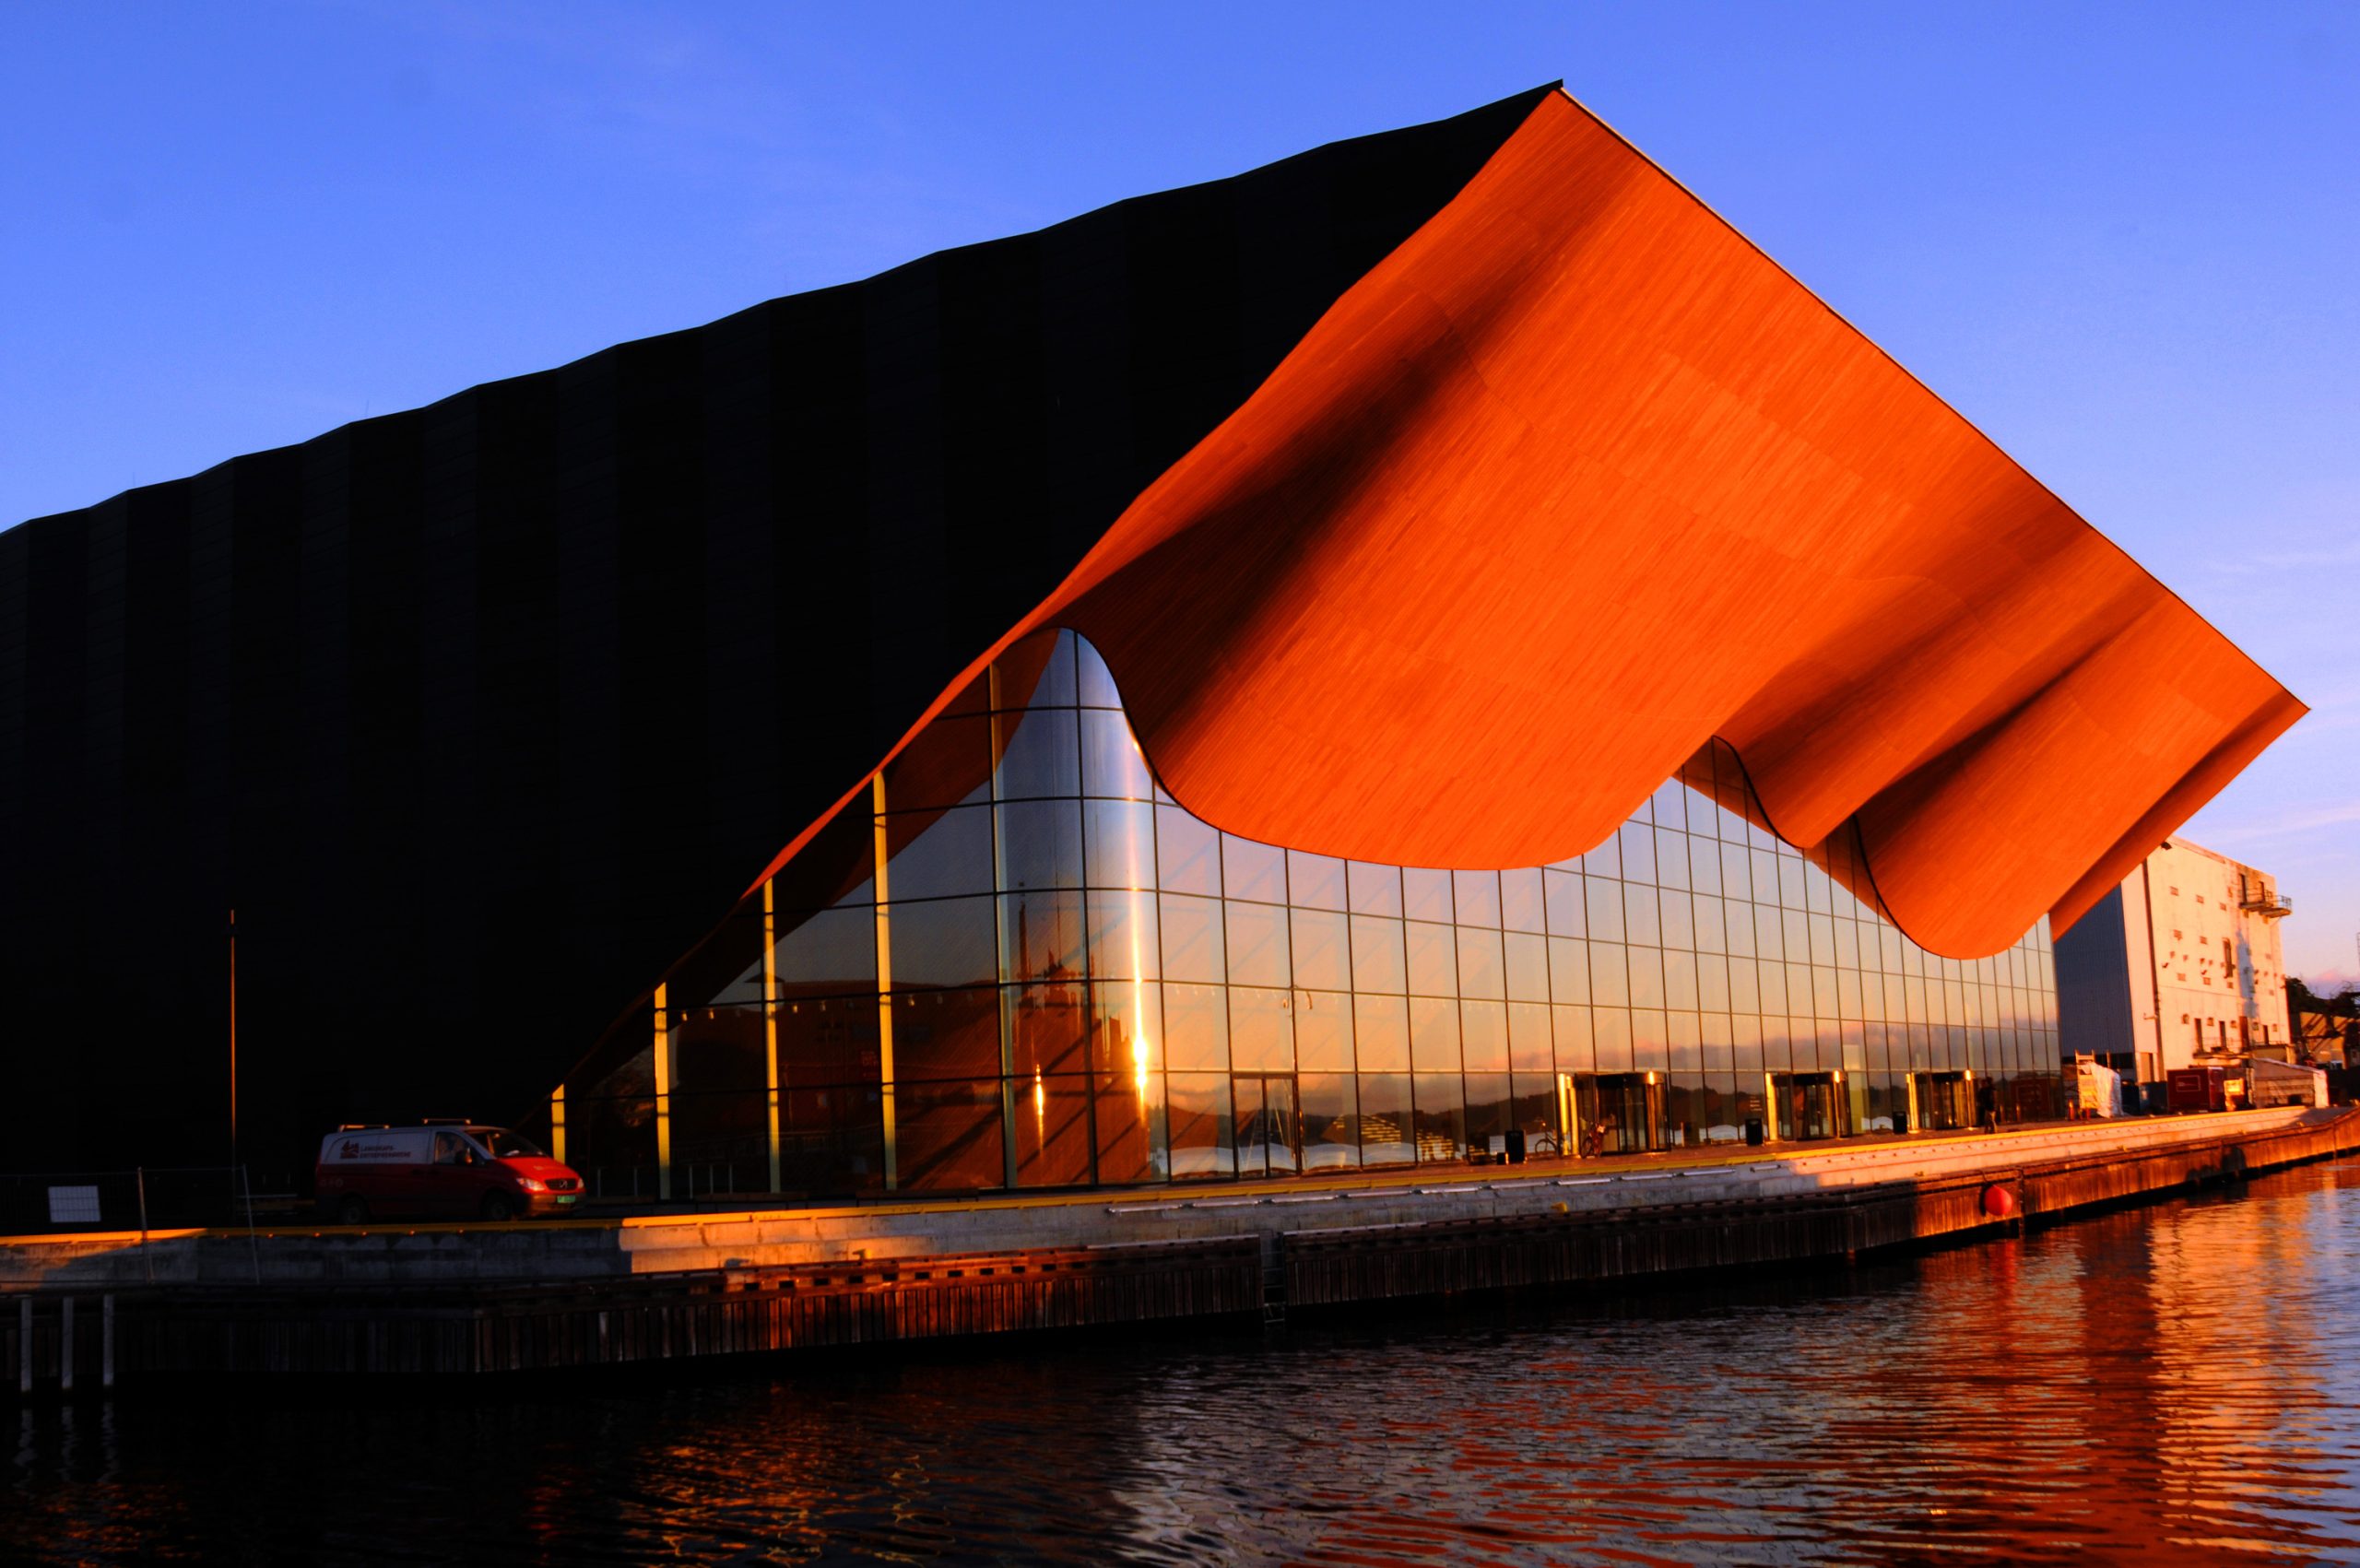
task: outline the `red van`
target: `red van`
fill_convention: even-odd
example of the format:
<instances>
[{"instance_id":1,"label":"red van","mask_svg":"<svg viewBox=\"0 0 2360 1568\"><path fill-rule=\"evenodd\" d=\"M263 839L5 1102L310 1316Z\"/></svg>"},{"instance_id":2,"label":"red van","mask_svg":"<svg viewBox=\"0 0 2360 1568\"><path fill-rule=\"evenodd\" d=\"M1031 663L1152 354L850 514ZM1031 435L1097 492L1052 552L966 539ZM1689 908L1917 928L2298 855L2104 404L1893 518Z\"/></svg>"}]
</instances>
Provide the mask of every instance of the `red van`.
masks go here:
<instances>
[{"instance_id":1,"label":"red van","mask_svg":"<svg viewBox=\"0 0 2360 1568\"><path fill-rule=\"evenodd\" d=\"M377 1218L508 1220L530 1215L569 1212L579 1201L584 1188L579 1174L512 1130L446 1119L411 1126L348 1125L324 1138L315 1172L317 1202L321 1212L344 1224L360 1224Z\"/></svg>"}]
</instances>

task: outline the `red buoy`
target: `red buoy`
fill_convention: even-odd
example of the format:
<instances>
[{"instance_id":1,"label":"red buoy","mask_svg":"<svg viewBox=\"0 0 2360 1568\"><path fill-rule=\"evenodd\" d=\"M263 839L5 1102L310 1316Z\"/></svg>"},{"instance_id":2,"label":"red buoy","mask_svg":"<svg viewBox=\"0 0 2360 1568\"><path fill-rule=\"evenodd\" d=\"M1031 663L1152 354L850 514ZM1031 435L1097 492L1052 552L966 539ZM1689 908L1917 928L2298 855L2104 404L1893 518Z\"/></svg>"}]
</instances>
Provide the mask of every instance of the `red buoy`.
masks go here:
<instances>
[{"instance_id":1,"label":"red buoy","mask_svg":"<svg viewBox=\"0 0 2360 1568\"><path fill-rule=\"evenodd\" d=\"M1982 1195L1982 1207L1987 1216L2002 1219L2010 1217L2016 1213L2018 1207L2017 1196L2012 1189L2003 1185L1992 1184L1986 1187Z\"/></svg>"}]
</instances>

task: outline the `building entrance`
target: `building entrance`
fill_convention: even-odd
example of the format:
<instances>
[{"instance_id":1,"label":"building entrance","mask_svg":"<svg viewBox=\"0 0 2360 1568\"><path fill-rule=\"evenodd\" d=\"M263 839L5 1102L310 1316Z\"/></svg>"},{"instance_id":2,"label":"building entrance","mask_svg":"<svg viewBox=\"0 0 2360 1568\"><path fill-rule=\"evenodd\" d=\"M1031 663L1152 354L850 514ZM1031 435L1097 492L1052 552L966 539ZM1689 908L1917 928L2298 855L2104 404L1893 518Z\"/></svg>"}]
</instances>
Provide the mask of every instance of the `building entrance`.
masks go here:
<instances>
[{"instance_id":1,"label":"building entrance","mask_svg":"<svg viewBox=\"0 0 2360 1568\"><path fill-rule=\"evenodd\" d=\"M1581 1154L1591 1155L1646 1151L1662 1146L1662 1088L1653 1074L1631 1073L1576 1077L1575 1085Z\"/></svg>"},{"instance_id":2,"label":"building entrance","mask_svg":"<svg viewBox=\"0 0 2360 1568\"><path fill-rule=\"evenodd\" d=\"M1292 1075L1237 1075L1233 1078L1235 1151L1239 1176L1292 1175L1302 1168L1300 1119L1295 1080Z\"/></svg>"},{"instance_id":3,"label":"building entrance","mask_svg":"<svg viewBox=\"0 0 2360 1568\"><path fill-rule=\"evenodd\" d=\"M1776 1138L1781 1141L1823 1139L1846 1137L1850 1133L1847 1098L1839 1074L1831 1072L1771 1074Z\"/></svg>"},{"instance_id":4,"label":"building entrance","mask_svg":"<svg viewBox=\"0 0 2360 1568\"><path fill-rule=\"evenodd\" d=\"M1973 1083L1966 1073L1960 1071L1918 1073L1914 1076L1918 1126L1928 1130L1953 1130L1968 1128L1974 1125Z\"/></svg>"}]
</instances>

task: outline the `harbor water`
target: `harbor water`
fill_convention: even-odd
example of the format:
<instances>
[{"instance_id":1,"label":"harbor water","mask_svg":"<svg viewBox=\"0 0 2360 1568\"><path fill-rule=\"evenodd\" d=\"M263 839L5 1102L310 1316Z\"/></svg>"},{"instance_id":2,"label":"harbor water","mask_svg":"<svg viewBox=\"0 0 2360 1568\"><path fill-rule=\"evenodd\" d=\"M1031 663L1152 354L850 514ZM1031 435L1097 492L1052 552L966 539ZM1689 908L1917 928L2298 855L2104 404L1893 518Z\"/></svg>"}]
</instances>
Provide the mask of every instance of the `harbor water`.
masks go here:
<instances>
[{"instance_id":1,"label":"harbor water","mask_svg":"<svg viewBox=\"0 0 2360 1568\"><path fill-rule=\"evenodd\" d=\"M2096 1216L2031 1235L1759 1278L1386 1307L1262 1329L1212 1326L955 1343L585 1376L229 1394L195 1385L120 1399L18 1409L0 1497L0 1559L44 1563L1107 1562L1663 1563L2360 1562L2360 1162L2298 1168L2225 1190Z\"/></svg>"}]
</instances>

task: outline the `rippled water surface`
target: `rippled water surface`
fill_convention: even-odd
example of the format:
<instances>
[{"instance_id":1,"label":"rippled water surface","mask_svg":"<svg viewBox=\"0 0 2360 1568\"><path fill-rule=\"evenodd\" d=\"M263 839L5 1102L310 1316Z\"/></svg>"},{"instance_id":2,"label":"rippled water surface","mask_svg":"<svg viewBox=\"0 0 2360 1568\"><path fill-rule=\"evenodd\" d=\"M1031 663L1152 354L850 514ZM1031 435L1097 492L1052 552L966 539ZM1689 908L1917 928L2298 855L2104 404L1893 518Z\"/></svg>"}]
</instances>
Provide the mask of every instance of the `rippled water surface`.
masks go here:
<instances>
[{"instance_id":1,"label":"rippled water surface","mask_svg":"<svg viewBox=\"0 0 2360 1568\"><path fill-rule=\"evenodd\" d=\"M2360 1164L2307 1168L2254 1182L2244 1193L2117 1213L2017 1240L1737 1286L1450 1306L1299 1326L1278 1335L1203 1330L867 1353L696 1375L342 1400L181 1399L6 1412L18 1428L0 1505L0 1557L38 1562L2360 1562Z\"/></svg>"}]
</instances>

